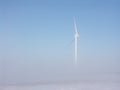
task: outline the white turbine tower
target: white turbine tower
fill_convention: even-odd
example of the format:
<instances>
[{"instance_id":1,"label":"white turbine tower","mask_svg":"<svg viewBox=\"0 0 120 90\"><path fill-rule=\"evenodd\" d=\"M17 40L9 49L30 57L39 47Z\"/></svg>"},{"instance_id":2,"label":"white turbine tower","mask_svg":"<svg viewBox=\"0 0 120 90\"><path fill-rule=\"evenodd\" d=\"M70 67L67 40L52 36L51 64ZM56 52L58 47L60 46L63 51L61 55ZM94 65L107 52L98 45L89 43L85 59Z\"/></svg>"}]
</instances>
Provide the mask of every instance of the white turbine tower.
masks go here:
<instances>
[{"instance_id":1,"label":"white turbine tower","mask_svg":"<svg viewBox=\"0 0 120 90\"><path fill-rule=\"evenodd\" d=\"M73 63L77 64L78 54L78 49L77 51L78 47L78 41L79 35L77 29L76 21L74 17L74 23L75 33L74 37L75 41L75 48L74 46L75 52L74 51L75 58L75 62Z\"/></svg>"}]
</instances>

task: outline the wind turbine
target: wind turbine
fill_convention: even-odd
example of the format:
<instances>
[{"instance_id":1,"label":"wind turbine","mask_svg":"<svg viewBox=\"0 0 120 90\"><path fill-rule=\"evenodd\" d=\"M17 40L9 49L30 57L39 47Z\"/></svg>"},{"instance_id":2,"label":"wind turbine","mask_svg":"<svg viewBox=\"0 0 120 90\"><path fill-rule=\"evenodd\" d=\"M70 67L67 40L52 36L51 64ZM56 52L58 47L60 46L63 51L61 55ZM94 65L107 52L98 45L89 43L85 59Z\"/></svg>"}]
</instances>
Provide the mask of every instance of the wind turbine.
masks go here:
<instances>
[{"instance_id":1,"label":"wind turbine","mask_svg":"<svg viewBox=\"0 0 120 90\"><path fill-rule=\"evenodd\" d=\"M73 63L77 64L78 60L77 62L78 56L78 42L79 34L78 34L76 22L75 17L74 20L74 27L75 31L74 38L75 42L74 43L74 47L75 53L74 51L75 58L75 62Z\"/></svg>"}]
</instances>

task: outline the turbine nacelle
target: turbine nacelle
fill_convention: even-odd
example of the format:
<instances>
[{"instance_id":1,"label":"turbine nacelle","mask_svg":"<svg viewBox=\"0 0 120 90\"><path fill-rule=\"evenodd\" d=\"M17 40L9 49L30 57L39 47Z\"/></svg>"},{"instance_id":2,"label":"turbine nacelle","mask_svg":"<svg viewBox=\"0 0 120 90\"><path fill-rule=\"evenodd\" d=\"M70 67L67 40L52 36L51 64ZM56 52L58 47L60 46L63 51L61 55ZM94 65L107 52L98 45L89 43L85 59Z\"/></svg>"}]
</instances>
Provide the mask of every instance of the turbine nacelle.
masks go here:
<instances>
[{"instance_id":1,"label":"turbine nacelle","mask_svg":"<svg viewBox=\"0 0 120 90\"><path fill-rule=\"evenodd\" d=\"M77 33L75 33L75 38L78 38L79 36L79 34Z\"/></svg>"}]
</instances>

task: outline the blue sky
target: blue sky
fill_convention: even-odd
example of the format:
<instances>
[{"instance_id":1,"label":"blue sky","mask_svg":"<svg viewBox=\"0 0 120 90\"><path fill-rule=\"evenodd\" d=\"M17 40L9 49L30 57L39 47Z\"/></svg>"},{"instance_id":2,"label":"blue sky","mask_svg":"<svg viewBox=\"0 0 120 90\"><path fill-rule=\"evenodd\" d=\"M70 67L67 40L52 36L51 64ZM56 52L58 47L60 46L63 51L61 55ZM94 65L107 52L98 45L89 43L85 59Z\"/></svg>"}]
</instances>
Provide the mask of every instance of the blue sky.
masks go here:
<instances>
[{"instance_id":1,"label":"blue sky","mask_svg":"<svg viewBox=\"0 0 120 90\"><path fill-rule=\"evenodd\" d=\"M67 75L71 73L77 73L78 74L86 72L92 73L93 72L120 72L120 55L119 57L120 51L120 10L119 12L120 6L120 0L58 0L18 0L20 1L14 0L0 0L0 62L1 66L0 71L1 77L5 76L3 81L8 82L21 82L25 80L25 82L31 78L31 81L36 81L36 80L40 81L53 80L51 79L57 80L58 78L62 79L63 77L67 78ZM79 68L75 69L73 63L74 57L73 53L74 49L74 42L70 43L74 37L74 32L73 17L75 16L80 36L78 44L78 67ZM74 79L74 75L72 74L69 77ZM77 79L80 79L80 76L76 76Z\"/></svg>"}]
</instances>

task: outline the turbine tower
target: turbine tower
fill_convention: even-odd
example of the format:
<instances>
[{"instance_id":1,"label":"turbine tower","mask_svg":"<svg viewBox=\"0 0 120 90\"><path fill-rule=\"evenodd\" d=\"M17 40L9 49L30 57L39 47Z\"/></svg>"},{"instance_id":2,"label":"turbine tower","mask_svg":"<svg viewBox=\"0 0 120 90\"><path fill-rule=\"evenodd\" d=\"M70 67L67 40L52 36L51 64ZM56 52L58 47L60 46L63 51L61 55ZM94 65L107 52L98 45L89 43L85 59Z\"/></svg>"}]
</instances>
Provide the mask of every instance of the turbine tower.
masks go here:
<instances>
[{"instance_id":1,"label":"turbine tower","mask_svg":"<svg viewBox=\"0 0 120 90\"><path fill-rule=\"evenodd\" d=\"M79 35L77 29L76 21L74 17L74 23L75 35L74 36L75 42L74 46L75 44L74 50L76 51L74 52L75 58L75 62L73 63L77 64L78 54L78 41Z\"/></svg>"}]
</instances>

